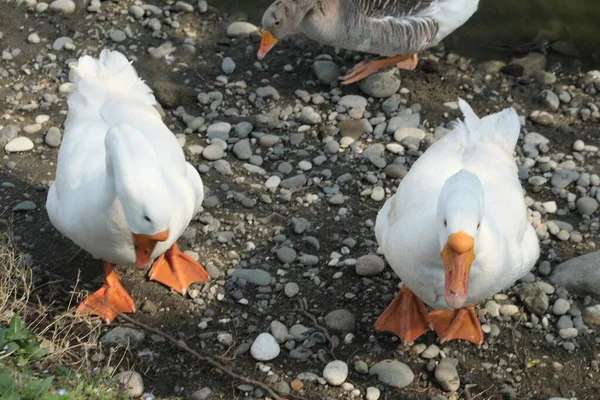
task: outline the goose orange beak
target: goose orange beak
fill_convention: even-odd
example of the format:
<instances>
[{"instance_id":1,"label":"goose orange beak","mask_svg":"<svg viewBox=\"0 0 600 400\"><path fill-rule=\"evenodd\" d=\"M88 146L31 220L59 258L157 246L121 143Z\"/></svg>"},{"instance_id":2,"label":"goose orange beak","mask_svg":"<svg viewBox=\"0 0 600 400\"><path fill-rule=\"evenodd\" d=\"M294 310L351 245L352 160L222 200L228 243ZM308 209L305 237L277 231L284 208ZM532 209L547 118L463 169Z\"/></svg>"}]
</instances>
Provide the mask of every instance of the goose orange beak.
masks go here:
<instances>
[{"instance_id":1,"label":"goose orange beak","mask_svg":"<svg viewBox=\"0 0 600 400\"><path fill-rule=\"evenodd\" d=\"M158 242L162 242L167 240L169 236L169 229L152 235L136 234L132 234L135 248L136 258L136 267L141 269L149 266L152 261L150 257L157 243Z\"/></svg>"},{"instance_id":2,"label":"goose orange beak","mask_svg":"<svg viewBox=\"0 0 600 400\"><path fill-rule=\"evenodd\" d=\"M262 60L270 50L274 47L278 40L271 33L267 31L264 31L262 35L260 46L257 55L258 60Z\"/></svg>"},{"instance_id":3,"label":"goose orange beak","mask_svg":"<svg viewBox=\"0 0 600 400\"><path fill-rule=\"evenodd\" d=\"M470 270L475 257L474 245L475 243L474 238L464 232L460 231L449 236L446 244L440 253L445 269L445 299L448 305L455 309L461 308L467 300Z\"/></svg>"}]
</instances>

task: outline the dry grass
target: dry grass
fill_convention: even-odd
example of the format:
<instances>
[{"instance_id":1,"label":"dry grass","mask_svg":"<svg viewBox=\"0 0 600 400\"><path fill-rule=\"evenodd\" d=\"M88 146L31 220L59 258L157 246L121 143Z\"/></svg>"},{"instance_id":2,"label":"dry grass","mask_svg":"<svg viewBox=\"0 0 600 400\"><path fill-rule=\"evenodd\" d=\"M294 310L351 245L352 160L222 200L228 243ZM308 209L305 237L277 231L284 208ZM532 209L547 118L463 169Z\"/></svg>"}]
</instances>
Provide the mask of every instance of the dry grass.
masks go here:
<instances>
[{"instance_id":1,"label":"dry grass","mask_svg":"<svg viewBox=\"0 0 600 400\"><path fill-rule=\"evenodd\" d=\"M68 306L64 312L64 305L45 304L38 295L42 286L47 290L48 281L37 288L34 283L34 271L33 264L29 257L17 251L10 227L7 223L7 228L0 235L0 323L7 324L14 313L19 313L27 325L28 329L37 335L43 346L51 349L50 353L42 362L46 368L58 364L66 366L75 371L91 371L92 367L90 359L91 355L98 345L96 344L101 325L89 318L76 315L72 306L77 299L72 294L68 299Z\"/></svg>"}]
</instances>

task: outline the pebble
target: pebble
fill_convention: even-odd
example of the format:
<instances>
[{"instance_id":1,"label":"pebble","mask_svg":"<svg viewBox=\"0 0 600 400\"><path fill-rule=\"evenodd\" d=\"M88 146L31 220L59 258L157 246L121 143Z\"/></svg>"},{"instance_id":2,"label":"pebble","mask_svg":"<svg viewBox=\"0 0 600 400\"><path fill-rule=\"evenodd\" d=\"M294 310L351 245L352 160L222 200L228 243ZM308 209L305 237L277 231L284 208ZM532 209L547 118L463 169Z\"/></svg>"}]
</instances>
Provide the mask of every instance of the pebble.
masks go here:
<instances>
[{"instance_id":1,"label":"pebble","mask_svg":"<svg viewBox=\"0 0 600 400\"><path fill-rule=\"evenodd\" d=\"M370 196L372 200L379 202L383 201L385 198L385 191L382 187L378 186L377 186L373 188L373 189Z\"/></svg>"},{"instance_id":2,"label":"pebble","mask_svg":"<svg viewBox=\"0 0 600 400\"><path fill-rule=\"evenodd\" d=\"M409 127L398 128L394 133L394 140L401 143L405 138L411 137L422 141L425 137L425 132L417 128Z\"/></svg>"},{"instance_id":3,"label":"pebble","mask_svg":"<svg viewBox=\"0 0 600 400\"><path fill-rule=\"evenodd\" d=\"M316 60L312 66L312 70L321 84L330 85L336 81L340 75L340 68L335 62L327 60Z\"/></svg>"},{"instance_id":4,"label":"pebble","mask_svg":"<svg viewBox=\"0 0 600 400\"><path fill-rule=\"evenodd\" d=\"M49 4L49 6L50 10L60 12L64 14L70 14L74 12L76 8L76 5L74 1L70 0L56 0Z\"/></svg>"},{"instance_id":5,"label":"pebble","mask_svg":"<svg viewBox=\"0 0 600 400\"><path fill-rule=\"evenodd\" d=\"M119 373L115 375L113 379L122 387L127 395L132 398L139 398L144 392L144 385L142 376L138 372L132 371L125 371Z\"/></svg>"},{"instance_id":6,"label":"pebble","mask_svg":"<svg viewBox=\"0 0 600 400\"><path fill-rule=\"evenodd\" d=\"M328 363L325 367L323 371L323 377L329 385L338 386L345 382L348 375L348 365L344 362L340 360L335 360Z\"/></svg>"},{"instance_id":7,"label":"pebble","mask_svg":"<svg viewBox=\"0 0 600 400\"><path fill-rule=\"evenodd\" d=\"M280 347L275 338L269 333L263 332L255 339L250 349L250 353L253 358L258 361L269 361L275 359L280 353Z\"/></svg>"},{"instance_id":8,"label":"pebble","mask_svg":"<svg viewBox=\"0 0 600 400\"><path fill-rule=\"evenodd\" d=\"M267 286L271 284L272 279L270 275L267 271L260 269L248 269L236 268L227 272L233 277L235 277L246 280L248 282L260 286Z\"/></svg>"},{"instance_id":9,"label":"pebble","mask_svg":"<svg viewBox=\"0 0 600 400\"><path fill-rule=\"evenodd\" d=\"M386 359L375 364L369 369L369 374L377 376L379 381L387 385L401 389L411 384L414 379L414 374L408 365L396 360Z\"/></svg>"},{"instance_id":10,"label":"pebble","mask_svg":"<svg viewBox=\"0 0 600 400\"><path fill-rule=\"evenodd\" d=\"M120 345L126 347L134 347L139 344L144 340L146 336L144 331L139 330L127 327L115 327L103 336L100 341L106 345L113 346Z\"/></svg>"},{"instance_id":11,"label":"pebble","mask_svg":"<svg viewBox=\"0 0 600 400\"><path fill-rule=\"evenodd\" d=\"M565 314L569 311L571 307L569 302L564 299L560 298L555 301L555 302L552 308L552 313L555 315L560 316Z\"/></svg>"},{"instance_id":12,"label":"pebble","mask_svg":"<svg viewBox=\"0 0 600 400\"><path fill-rule=\"evenodd\" d=\"M217 160L223 157L224 156L224 152L223 148L219 145L213 143L206 147L202 152L202 156L207 160L212 161Z\"/></svg>"},{"instance_id":13,"label":"pebble","mask_svg":"<svg viewBox=\"0 0 600 400\"><path fill-rule=\"evenodd\" d=\"M578 211L583 215L588 216L592 215L596 211L597 211L599 206L598 202L595 198L584 196L577 199L576 206Z\"/></svg>"},{"instance_id":14,"label":"pebble","mask_svg":"<svg viewBox=\"0 0 600 400\"><path fill-rule=\"evenodd\" d=\"M296 260L297 256L297 252L293 249L289 247L285 246L283 246L276 251L276 255L279 260L283 263L286 264L290 264L292 263Z\"/></svg>"},{"instance_id":15,"label":"pebble","mask_svg":"<svg viewBox=\"0 0 600 400\"><path fill-rule=\"evenodd\" d=\"M434 375L435 379L443 390L449 392L453 392L457 391L460 386L460 378L457 371L456 367L453 362L446 358L440 361L435 370Z\"/></svg>"},{"instance_id":16,"label":"pebble","mask_svg":"<svg viewBox=\"0 0 600 400\"><path fill-rule=\"evenodd\" d=\"M117 43L119 43L124 42L127 38L127 37L126 33L121 30L117 29L114 29L109 31L109 36L111 40Z\"/></svg>"},{"instance_id":17,"label":"pebble","mask_svg":"<svg viewBox=\"0 0 600 400\"><path fill-rule=\"evenodd\" d=\"M246 36L256 32L258 32L258 28L254 25L250 23L241 21L237 21L232 23L227 27L226 32L227 36L232 37Z\"/></svg>"},{"instance_id":18,"label":"pebble","mask_svg":"<svg viewBox=\"0 0 600 400\"><path fill-rule=\"evenodd\" d=\"M270 329L271 333L278 343L282 343L286 341L290 337L288 329L283 323L279 322L281 321L273 320L270 325Z\"/></svg>"},{"instance_id":19,"label":"pebble","mask_svg":"<svg viewBox=\"0 0 600 400\"><path fill-rule=\"evenodd\" d=\"M343 309L340 309L329 312L324 318L325 324L329 329L340 331L346 332L350 332L354 330L356 325L355 317L352 313L347 310Z\"/></svg>"},{"instance_id":20,"label":"pebble","mask_svg":"<svg viewBox=\"0 0 600 400\"><path fill-rule=\"evenodd\" d=\"M506 317L510 317L518 313L519 312L519 308L515 305L509 304L503 304L505 305L501 305L499 310L500 314Z\"/></svg>"},{"instance_id":21,"label":"pebble","mask_svg":"<svg viewBox=\"0 0 600 400\"><path fill-rule=\"evenodd\" d=\"M23 136L19 136L9 141L4 147L5 151L10 152L22 152L32 150L34 147L34 143L27 137Z\"/></svg>"},{"instance_id":22,"label":"pebble","mask_svg":"<svg viewBox=\"0 0 600 400\"><path fill-rule=\"evenodd\" d=\"M289 298L296 296L299 292L299 287L297 283L291 282L287 282L284 288L284 294Z\"/></svg>"},{"instance_id":23,"label":"pebble","mask_svg":"<svg viewBox=\"0 0 600 400\"><path fill-rule=\"evenodd\" d=\"M515 287L514 289L528 311L540 316L545 313L549 306L549 300L547 295L542 288L534 284L528 283L522 283Z\"/></svg>"},{"instance_id":24,"label":"pebble","mask_svg":"<svg viewBox=\"0 0 600 400\"><path fill-rule=\"evenodd\" d=\"M227 74L231 74L235 71L236 65L232 58L228 57L227 57L223 59L221 67L223 72Z\"/></svg>"},{"instance_id":25,"label":"pebble","mask_svg":"<svg viewBox=\"0 0 600 400\"><path fill-rule=\"evenodd\" d=\"M56 127L52 127L47 130L47 131L44 137L44 143L50 147L51 147L55 148L60 146L62 138L62 135L60 129Z\"/></svg>"},{"instance_id":26,"label":"pebble","mask_svg":"<svg viewBox=\"0 0 600 400\"><path fill-rule=\"evenodd\" d=\"M40 43L41 40L38 34L36 33L32 33L28 36L27 41L32 44L36 44Z\"/></svg>"},{"instance_id":27,"label":"pebble","mask_svg":"<svg viewBox=\"0 0 600 400\"><path fill-rule=\"evenodd\" d=\"M356 260L355 268L357 275L362 276L373 276L378 275L384 271L385 264L382 258L376 255L369 254L361 257Z\"/></svg>"},{"instance_id":28,"label":"pebble","mask_svg":"<svg viewBox=\"0 0 600 400\"><path fill-rule=\"evenodd\" d=\"M425 359L431 359L435 358L439 355L440 351L440 348L436 345L434 344L430 344L424 351L420 353L420 356Z\"/></svg>"},{"instance_id":29,"label":"pebble","mask_svg":"<svg viewBox=\"0 0 600 400\"><path fill-rule=\"evenodd\" d=\"M359 81L358 85L362 92L363 92L369 96L376 98L389 98L399 90L401 82L395 75L396 69L391 69L388 71L376 72Z\"/></svg>"},{"instance_id":30,"label":"pebble","mask_svg":"<svg viewBox=\"0 0 600 400\"><path fill-rule=\"evenodd\" d=\"M298 118L300 122L312 125L320 123L322 121L321 117L312 107L308 106L307 106L302 109L302 110Z\"/></svg>"},{"instance_id":31,"label":"pebble","mask_svg":"<svg viewBox=\"0 0 600 400\"><path fill-rule=\"evenodd\" d=\"M381 394L379 389L371 386L372 387L368 387L366 390L365 400L377 400L379 399Z\"/></svg>"},{"instance_id":32,"label":"pebble","mask_svg":"<svg viewBox=\"0 0 600 400\"><path fill-rule=\"evenodd\" d=\"M600 326L600 304L595 304L597 305L589 306L583 309L582 314L583 319L587 325Z\"/></svg>"},{"instance_id":33,"label":"pebble","mask_svg":"<svg viewBox=\"0 0 600 400\"><path fill-rule=\"evenodd\" d=\"M191 396L191 400L206 400L210 398L212 391L210 388L206 387L203 388L194 392Z\"/></svg>"},{"instance_id":34,"label":"pebble","mask_svg":"<svg viewBox=\"0 0 600 400\"><path fill-rule=\"evenodd\" d=\"M31 211L36 209L37 208L35 203L29 200L25 200L25 201L20 202L12 208L12 211L16 212L23 211Z\"/></svg>"}]
</instances>

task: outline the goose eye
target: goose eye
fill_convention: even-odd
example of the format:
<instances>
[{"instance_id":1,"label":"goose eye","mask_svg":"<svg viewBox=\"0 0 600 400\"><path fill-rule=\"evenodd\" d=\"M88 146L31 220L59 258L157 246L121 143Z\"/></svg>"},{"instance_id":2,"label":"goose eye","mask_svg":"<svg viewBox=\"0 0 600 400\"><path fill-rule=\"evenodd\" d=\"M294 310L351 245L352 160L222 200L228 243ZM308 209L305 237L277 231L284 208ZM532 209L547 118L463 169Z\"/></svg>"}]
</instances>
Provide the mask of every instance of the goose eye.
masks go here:
<instances>
[{"instance_id":1,"label":"goose eye","mask_svg":"<svg viewBox=\"0 0 600 400\"><path fill-rule=\"evenodd\" d=\"M477 225L477 229L479 229L481 224L480 221Z\"/></svg>"},{"instance_id":2,"label":"goose eye","mask_svg":"<svg viewBox=\"0 0 600 400\"><path fill-rule=\"evenodd\" d=\"M280 20L276 20L274 23L275 26L281 25L279 24L281 23Z\"/></svg>"},{"instance_id":3,"label":"goose eye","mask_svg":"<svg viewBox=\"0 0 600 400\"><path fill-rule=\"evenodd\" d=\"M444 226L447 227L447 221L445 218L444 222Z\"/></svg>"},{"instance_id":4,"label":"goose eye","mask_svg":"<svg viewBox=\"0 0 600 400\"><path fill-rule=\"evenodd\" d=\"M146 215L144 215L144 219L148 222L151 222L151 219Z\"/></svg>"}]
</instances>

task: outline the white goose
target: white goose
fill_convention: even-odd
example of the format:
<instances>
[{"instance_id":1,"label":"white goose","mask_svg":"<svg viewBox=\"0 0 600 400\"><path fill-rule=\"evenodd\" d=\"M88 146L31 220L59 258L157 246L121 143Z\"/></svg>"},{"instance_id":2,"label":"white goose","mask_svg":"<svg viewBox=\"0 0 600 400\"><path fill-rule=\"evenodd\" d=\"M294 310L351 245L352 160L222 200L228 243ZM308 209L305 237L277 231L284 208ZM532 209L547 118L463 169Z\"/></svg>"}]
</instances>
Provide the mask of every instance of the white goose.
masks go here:
<instances>
[{"instance_id":1,"label":"white goose","mask_svg":"<svg viewBox=\"0 0 600 400\"><path fill-rule=\"evenodd\" d=\"M512 153L518 139L521 124L513 108L479 119L465 101L458 99L465 119L458 127L434 144L417 160L399 186L396 194L387 201L377 216L375 230L378 242L386 258L403 283L399 294L376 322L376 330L393 332L406 342L411 342L433 327L442 342L454 339L464 339L480 345L483 341L483 335L474 308L475 304L508 287L532 269L539 256L539 244L537 236L527 217L527 210ZM424 302L435 310L428 315Z\"/></svg>"},{"instance_id":2,"label":"white goose","mask_svg":"<svg viewBox=\"0 0 600 400\"><path fill-rule=\"evenodd\" d=\"M104 49L98 59L83 55L74 68L74 88L68 99L68 110L64 138L59 152L55 182L50 188L46 204L49 217L56 229L97 258L102 259L106 280L104 286L85 300L78 308L78 312L96 314L110 323L119 312L135 312L134 302L122 286L111 264L134 264L139 268L148 267L156 257L160 256L150 273L150 278L158 281L181 293L193 282L207 281L209 276L202 266L178 249L176 242L200 207L204 196L203 185L198 172L185 161L184 154L175 136L163 123L159 114L153 106L156 102L151 90L138 76L135 70L123 54Z\"/></svg>"}]
</instances>

